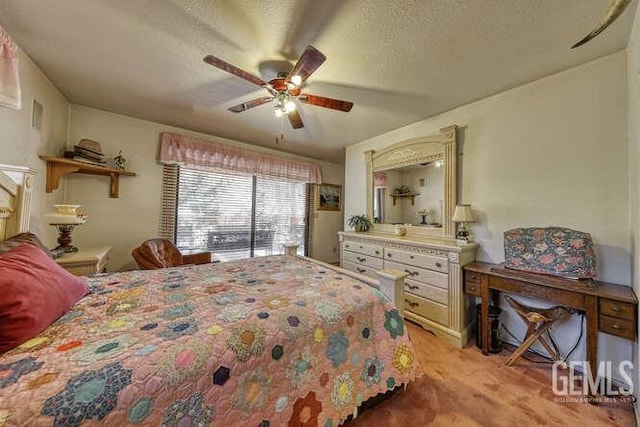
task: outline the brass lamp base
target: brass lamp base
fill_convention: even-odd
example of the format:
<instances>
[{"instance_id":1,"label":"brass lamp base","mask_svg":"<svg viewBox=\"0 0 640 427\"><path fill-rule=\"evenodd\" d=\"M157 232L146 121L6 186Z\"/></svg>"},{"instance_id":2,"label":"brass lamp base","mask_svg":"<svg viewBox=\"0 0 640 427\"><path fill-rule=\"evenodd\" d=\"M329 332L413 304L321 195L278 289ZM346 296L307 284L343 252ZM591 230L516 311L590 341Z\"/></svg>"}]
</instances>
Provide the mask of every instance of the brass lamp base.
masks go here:
<instances>
[{"instance_id":1,"label":"brass lamp base","mask_svg":"<svg viewBox=\"0 0 640 427\"><path fill-rule=\"evenodd\" d=\"M58 229L59 235L58 240L57 238L58 246L53 250L62 250L66 253L78 252L78 248L72 245L71 244L71 233L77 224L49 224L54 226Z\"/></svg>"}]
</instances>

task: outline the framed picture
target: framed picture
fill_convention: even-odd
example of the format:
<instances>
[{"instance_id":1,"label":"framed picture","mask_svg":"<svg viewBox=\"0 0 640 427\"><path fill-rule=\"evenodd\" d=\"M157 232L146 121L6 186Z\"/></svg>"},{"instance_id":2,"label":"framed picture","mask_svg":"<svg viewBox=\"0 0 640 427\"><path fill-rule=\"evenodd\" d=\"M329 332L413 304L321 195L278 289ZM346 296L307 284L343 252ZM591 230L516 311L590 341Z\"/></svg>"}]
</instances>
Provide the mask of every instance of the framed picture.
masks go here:
<instances>
[{"instance_id":1,"label":"framed picture","mask_svg":"<svg viewBox=\"0 0 640 427\"><path fill-rule=\"evenodd\" d=\"M341 189L341 185L329 184L316 184L316 210L340 211L342 203Z\"/></svg>"}]
</instances>

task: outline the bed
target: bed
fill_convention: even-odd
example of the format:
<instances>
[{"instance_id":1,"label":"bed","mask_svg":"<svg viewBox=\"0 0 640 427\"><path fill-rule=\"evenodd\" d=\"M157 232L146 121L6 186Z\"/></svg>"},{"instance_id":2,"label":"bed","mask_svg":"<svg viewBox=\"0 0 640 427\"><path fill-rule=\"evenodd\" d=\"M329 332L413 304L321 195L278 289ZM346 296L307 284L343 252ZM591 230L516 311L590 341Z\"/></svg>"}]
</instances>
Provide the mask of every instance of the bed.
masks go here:
<instances>
[{"instance_id":1,"label":"bed","mask_svg":"<svg viewBox=\"0 0 640 427\"><path fill-rule=\"evenodd\" d=\"M290 254L222 263L157 270L116 273L86 278L90 292L54 323L33 338L0 355L0 425L121 425L130 424L163 425L243 425L256 426L305 425L336 426L355 413L358 406L369 399L404 385L422 374L402 318L402 278L392 272L382 273L380 283L335 267ZM19 190L13 198L17 208L23 208Z\"/></svg>"}]
</instances>

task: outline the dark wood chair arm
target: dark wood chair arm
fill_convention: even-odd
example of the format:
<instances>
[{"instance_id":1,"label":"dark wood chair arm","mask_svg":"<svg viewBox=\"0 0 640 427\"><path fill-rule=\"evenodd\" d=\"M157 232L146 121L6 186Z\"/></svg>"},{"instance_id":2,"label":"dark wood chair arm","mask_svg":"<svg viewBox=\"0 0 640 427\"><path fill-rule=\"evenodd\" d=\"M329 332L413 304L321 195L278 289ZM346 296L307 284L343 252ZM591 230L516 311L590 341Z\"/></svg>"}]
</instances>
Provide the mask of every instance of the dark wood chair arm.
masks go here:
<instances>
[{"instance_id":1,"label":"dark wood chair arm","mask_svg":"<svg viewBox=\"0 0 640 427\"><path fill-rule=\"evenodd\" d=\"M200 253L186 254L182 256L184 264L201 264L210 263L212 258L210 252L202 252Z\"/></svg>"}]
</instances>

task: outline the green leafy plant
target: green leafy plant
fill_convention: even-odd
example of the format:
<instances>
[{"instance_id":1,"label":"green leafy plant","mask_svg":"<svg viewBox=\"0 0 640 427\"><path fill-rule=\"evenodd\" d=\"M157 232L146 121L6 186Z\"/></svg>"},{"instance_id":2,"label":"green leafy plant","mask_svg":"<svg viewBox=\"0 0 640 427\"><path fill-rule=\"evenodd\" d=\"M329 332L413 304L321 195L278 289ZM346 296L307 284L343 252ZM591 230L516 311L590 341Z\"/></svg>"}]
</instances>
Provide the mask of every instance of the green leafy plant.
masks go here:
<instances>
[{"instance_id":1,"label":"green leafy plant","mask_svg":"<svg viewBox=\"0 0 640 427\"><path fill-rule=\"evenodd\" d=\"M355 215L351 216L348 220L348 225L354 228L356 232L365 232L369 230L372 226L372 222L366 215L362 214L363 215Z\"/></svg>"}]
</instances>

